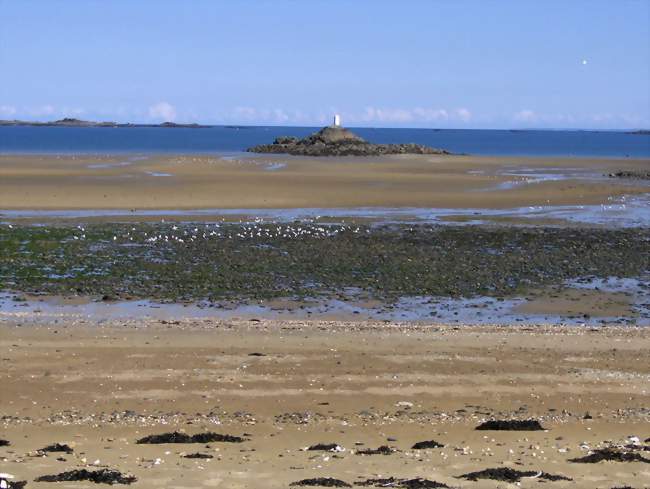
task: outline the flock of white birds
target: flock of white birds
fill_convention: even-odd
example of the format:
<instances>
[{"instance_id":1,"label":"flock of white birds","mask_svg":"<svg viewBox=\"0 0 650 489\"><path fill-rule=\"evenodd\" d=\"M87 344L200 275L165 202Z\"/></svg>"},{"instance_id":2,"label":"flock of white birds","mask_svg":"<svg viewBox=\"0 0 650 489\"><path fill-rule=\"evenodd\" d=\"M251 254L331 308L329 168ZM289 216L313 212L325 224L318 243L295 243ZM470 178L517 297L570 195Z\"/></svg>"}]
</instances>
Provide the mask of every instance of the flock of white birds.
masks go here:
<instances>
[{"instance_id":1,"label":"flock of white birds","mask_svg":"<svg viewBox=\"0 0 650 489\"><path fill-rule=\"evenodd\" d=\"M208 223L199 225L187 226L173 225L166 230L153 232L134 227L122 234L116 234L112 236L112 241L156 244L157 243L189 243L199 240L222 239L238 239L245 240L268 239L330 238L343 233L362 234L370 234L370 229L354 225L325 225L317 224L315 220L306 222L289 224L268 223L261 219L256 219L251 222L227 223ZM72 236L72 240L83 240L87 238L87 229L82 225L78 225L76 229L78 233Z\"/></svg>"}]
</instances>

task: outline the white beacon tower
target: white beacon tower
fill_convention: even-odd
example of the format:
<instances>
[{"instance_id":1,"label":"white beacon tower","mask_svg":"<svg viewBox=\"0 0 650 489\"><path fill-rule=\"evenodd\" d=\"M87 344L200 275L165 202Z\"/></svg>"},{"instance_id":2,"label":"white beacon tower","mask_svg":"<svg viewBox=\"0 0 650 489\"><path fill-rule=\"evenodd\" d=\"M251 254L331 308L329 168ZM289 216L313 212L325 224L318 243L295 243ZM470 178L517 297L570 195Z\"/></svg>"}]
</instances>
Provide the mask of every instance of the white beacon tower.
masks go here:
<instances>
[{"instance_id":1,"label":"white beacon tower","mask_svg":"<svg viewBox=\"0 0 650 489\"><path fill-rule=\"evenodd\" d=\"M339 114L335 114L334 117L334 121L333 125L336 127L340 127L341 123L340 116Z\"/></svg>"}]
</instances>

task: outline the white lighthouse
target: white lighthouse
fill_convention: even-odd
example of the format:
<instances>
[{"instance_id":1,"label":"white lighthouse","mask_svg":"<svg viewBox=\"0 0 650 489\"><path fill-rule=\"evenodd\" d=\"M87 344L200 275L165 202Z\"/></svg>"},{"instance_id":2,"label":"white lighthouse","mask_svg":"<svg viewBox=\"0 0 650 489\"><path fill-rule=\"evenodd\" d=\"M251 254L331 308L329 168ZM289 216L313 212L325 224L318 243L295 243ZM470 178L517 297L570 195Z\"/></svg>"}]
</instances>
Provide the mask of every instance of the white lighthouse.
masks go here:
<instances>
[{"instance_id":1,"label":"white lighthouse","mask_svg":"<svg viewBox=\"0 0 650 489\"><path fill-rule=\"evenodd\" d=\"M341 123L340 116L339 114L335 114L334 117L333 126L338 127L340 127Z\"/></svg>"}]
</instances>

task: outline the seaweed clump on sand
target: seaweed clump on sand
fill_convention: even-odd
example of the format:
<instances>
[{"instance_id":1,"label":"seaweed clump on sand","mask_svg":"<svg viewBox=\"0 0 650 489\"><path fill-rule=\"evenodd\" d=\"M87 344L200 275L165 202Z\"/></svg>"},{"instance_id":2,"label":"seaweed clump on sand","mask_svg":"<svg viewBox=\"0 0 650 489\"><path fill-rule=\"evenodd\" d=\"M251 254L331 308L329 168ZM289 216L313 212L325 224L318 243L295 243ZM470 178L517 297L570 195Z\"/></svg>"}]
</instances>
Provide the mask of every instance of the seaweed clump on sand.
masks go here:
<instances>
[{"instance_id":1,"label":"seaweed clump on sand","mask_svg":"<svg viewBox=\"0 0 650 489\"><path fill-rule=\"evenodd\" d=\"M474 429L478 430L507 431L543 431L545 430L538 420L529 419L527 420L490 420L481 424Z\"/></svg>"},{"instance_id":2,"label":"seaweed clump on sand","mask_svg":"<svg viewBox=\"0 0 650 489\"><path fill-rule=\"evenodd\" d=\"M438 441L432 440L426 440L428 441L423 441L415 443L412 447L412 449L427 449L440 448L444 447L444 445L437 442Z\"/></svg>"},{"instance_id":3,"label":"seaweed clump on sand","mask_svg":"<svg viewBox=\"0 0 650 489\"><path fill-rule=\"evenodd\" d=\"M307 448L308 451L342 451L342 447L339 445L335 443L319 443L312 445Z\"/></svg>"},{"instance_id":4,"label":"seaweed clump on sand","mask_svg":"<svg viewBox=\"0 0 650 489\"><path fill-rule=\"evenodd\" d=\"M583 457L569 459L569 462L578 463L598 463L602 461L629 462L635 462L650 463L650 459L643 457L641 454L637 453L628 452L610 448L602 448L594 451L590 454Z\"/></svg>"},{"instance_id":5,"label":"seaweed clump on sand","mask_svg":"<svg viewBox=\"0 0 650 489\"><path fill-rule=\"evenodd\" d=\"M196 453L187 454L183 455L183 458L194 459L212 459L213 455L198 452Z\"/></svg>"},{"instance_id":6,"label":"seaweed clump on sand","mask_svg":"<svg viewBox=\"0 0 650 489\"><path fill-rule=\"evenodd\" d=\"M78 470L73 470L53 475L47 475L41 476L35 479L36 482L58 482L81 481L88 481L96 483L113 484L123 484L128 485L137 481L136 477L132 475L125 475L116 470L104 469L94 471L90 471L86 469L80 469Z\"/></svg>"},{"instance_id":7,"label":"seaweed clump on sand","mask_svg":"<svg viewBox=\"0 0 650 489\"><path fill-rule=\"evenodd\" d=\"M309 486L326 487L353 487L348 483L339 479L331 478L325 478L321 477L319 478L315 478L305 479L291 483L290 486L295 487L305 487Z\"/></svg>"},{"instance_id":8,"label":"seaweed clump on sand","mask_svg":"<svg viewBox=\"0 0 650 489\"><path fill-rule=\"evenodd\" d=\"M243 438L231 435L226 435L210 432L201 433L193 435L189 435L185 433L175 432L146 436L136 441L137 444L176 444L208 443L215 442L240 443L245 441Z\"/></svg>"},{"instance_id":9,"label":"seaweed clump on sand","mask_svg":"<svg viewBox=\"0 0 650 489\"><path fill-rule=\"evenodd\" d=\"M371 448L358 450L356 452L357 455L388 455L392 454L395 450L387 445L383 445L375 449L369 449Z\"/></svg>"},{"instance_id":10,"label":"seaweed clump on sand","mask_svg":"<svg viewBox=\"0 0 650 489\"><path fill-rule=\"evenodd\" d=\"M55 443L50 445L49 445L39 450L41 452L63 452L67 454L72 454L74 450L68 445L66 444Z\"/></svg>"},{"instance_id":11,"label":"seaweed clump on sand","mask_svg":"<svg viewBox=\"0 0 650 489\"><path fill-rule=\"evenodd\" d=\"M549 474L541 471L521 471L506 467L501 467L497 468L491 468L480 471L473 472L462 475L458 477L473 481L477 481L480 479L485 479L502 481L515 483L520 481L523 478L536 478L551 481L570 481L570 478L560 475Z\"/></svg>"},{"instance_id":12,"label":"seaweed clump on sand","mask_svg":"<svg viewBox=\"0 0 650 489\"><path fill-rule=\"evenodd\" d=\"M8 489L22 489L26 487L27 485L27 481L8 481Z\"/></svg>"},{"instance_id":13,"label":"seaweed clump on sand","mask_svg":"<svg viewBox=\"0 0 650 489\"><path fill-rule=\"evenodd\" d=\"M399 479L392 477L386 478L368 479L364 481L355 483L358 486L369 486L389 488L408 489L439 489L449 488L449 486L443 483L426 479L419 478L409 479Z\"/></svg>"}]
</instances>

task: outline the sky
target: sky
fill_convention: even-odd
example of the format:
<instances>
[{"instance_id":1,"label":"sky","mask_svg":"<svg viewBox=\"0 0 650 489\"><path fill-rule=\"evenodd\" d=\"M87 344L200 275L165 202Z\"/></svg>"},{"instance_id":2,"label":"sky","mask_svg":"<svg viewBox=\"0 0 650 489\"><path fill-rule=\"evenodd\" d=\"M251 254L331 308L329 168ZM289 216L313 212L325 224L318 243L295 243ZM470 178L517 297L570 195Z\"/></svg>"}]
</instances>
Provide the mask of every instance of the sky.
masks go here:
<instances>
[{"instance_id":1,"label":"sky","mask_svg":"<svg viewBox=\"0 0 650 489\"><path fill-rule=\"evenodd\" d=\"M64 117L125 122L194 122L216 124L323 125L337 112L345 125L378 127L630 129L650 127L650 0L348 0L230 0L0 0L0 119L52 120Z\"/></svg>"}]
</instances>

